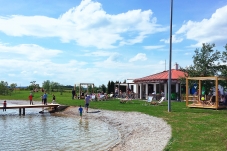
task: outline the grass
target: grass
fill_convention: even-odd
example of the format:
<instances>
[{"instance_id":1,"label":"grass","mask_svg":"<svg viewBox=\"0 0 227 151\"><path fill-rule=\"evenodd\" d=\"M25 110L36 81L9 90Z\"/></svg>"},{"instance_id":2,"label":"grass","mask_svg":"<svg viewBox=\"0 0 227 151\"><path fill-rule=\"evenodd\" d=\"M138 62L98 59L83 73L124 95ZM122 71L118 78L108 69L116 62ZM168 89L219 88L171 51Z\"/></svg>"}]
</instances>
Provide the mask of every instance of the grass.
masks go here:
<instances>
[{"instance_id":1,"label":"grass","mask_svg":"<svg viewBox=\"0 0 227 151\"><path fill-rule=\"evenodd\" d=\"M210 150L215 151L221 151L226 150L227 140L227 125L226 127L227 119L227 110L197 109L199 108L187 108L184 102L172 102L171 107L172 111L170 112L167 111L168 105L166 101L161 105L157 106L143 105L146 104L142 101L137 100L133 101L135 103L129 103L123 104L119 103L119 100L112 99L112 100L97 102L91 102L90 105L91 108L103 109L117 111L135 111L147 114L153 116L162 118L170 124L172 128L172 137L169 142L165 149L167 151L206 151ZM55 92L56 100L58 103L66 105L75 106L84 105L84 100L71 100L71 92L63 92L62 96L59 92ZM0 96L1 101L4 99L9 100L28 100L29 91L18 91L9 96ZM43 93L39 92L34 94L34 100L38 100L41 101L40 95ZM49 102L53 101L52 100L51 94L49 94L48 101Z\"/></svg>"}]
</instances>

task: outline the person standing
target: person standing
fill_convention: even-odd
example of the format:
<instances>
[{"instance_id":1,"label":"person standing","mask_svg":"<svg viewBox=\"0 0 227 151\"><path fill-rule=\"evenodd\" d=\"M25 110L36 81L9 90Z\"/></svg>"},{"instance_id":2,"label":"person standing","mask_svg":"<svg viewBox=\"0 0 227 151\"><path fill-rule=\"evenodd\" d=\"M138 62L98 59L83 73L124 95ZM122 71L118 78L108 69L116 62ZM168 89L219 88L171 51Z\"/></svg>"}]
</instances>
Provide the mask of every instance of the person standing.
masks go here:
<instances>
[{"instance_id":1,"label":"person standing","mask_svg":"<svg viewBox=\"0 0 227 151\"><path fill-rule=\"evenodd\" d=\"M115 87L115 97L114 95L115 99L118 95L118 87Z\"/></svg>"},{"instance_id":2,"label":"person standing","mask_svg":"<svg viewBox=\"0 0 227 151\"><path fill-rule=\"evenodd\" d=\"M42 105L44 101L43 97L43 93L41 96L42 103Z\"/></svg>"},{"instance_id":3,"label":"person standing","mask_svg":"<svg viewBox=\"0 0 227 151\"><path fill-rule=\"evenodd\" d=\"M83 109L80 104L79 110L78 108L80 115L80 116L82 120L82 115Z\"/></svg>"},{"instance_id":4,"label":"person standing","mask_svg":"<svg viewBox=\"0 0 227 151\"><path fill-rule=\"evenodd\" d=\"M55 100L56 98L54 94L53 93L53 97L52 104L55 104Z\"/></svg>"},{"instance_id":5,"label":"person standing","mask_svg":"<svg viewBox=\"0 0 227 151\"><path fill-rule=\"evenodd\" d=\"M46 93L46 91L43 96L43 104L46 105L47 105L47 97L48 97Z\"/></svg>"},{"instance_id":6,"label":"person standing","mask_svg":"<svg viewBox=\"0 0 227 151\"><path fill-rule=\"evenodd\" d=\"M3 103L3 111L6 111L6 105L7 107L6 99Z\"/></svg>"},{"instance_id":7,"label":"person standing","mask_svg":"<svg viewBox=\"0 0 227 151\"><path fill-rule=\"evenodd\" d=\"M33 105L33 96L31 92L29 96L30 97L28 97L30 101L30 105Z\"/></svg>"},{"instance_id":8,"label":"person standing","mask_svg":"<svg viewBox=\"0 0 227 151\"><path fill-rule=\"evenodd\" d=\"M88 109L90 100L90 96L88 95L86 95L85 100L85 105L86 111L88 114Z\"/></svg>"},{"instance_id":9,"label":"person standing","mask_svg":"<svg viewBox=\"0 0 227 151\"><path fill-rule=\"evenodd\" d=\"M76 94L74 87L72 90L72 99L76 98L75 97L75 93Z\"/></svg>"}]
</instances>

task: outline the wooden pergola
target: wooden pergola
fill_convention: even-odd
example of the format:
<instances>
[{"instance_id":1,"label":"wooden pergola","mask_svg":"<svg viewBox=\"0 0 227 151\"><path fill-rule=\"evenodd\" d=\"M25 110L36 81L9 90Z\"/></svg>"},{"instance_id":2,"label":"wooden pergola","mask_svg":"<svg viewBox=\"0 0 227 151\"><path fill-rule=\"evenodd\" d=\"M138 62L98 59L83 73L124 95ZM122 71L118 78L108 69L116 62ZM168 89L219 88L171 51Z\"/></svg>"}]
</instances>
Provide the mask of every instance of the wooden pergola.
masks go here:
<instances>
[{"instance_id":1,"label":"wooden pergola","mask_svg":"<svg viewBox=\"0 0 227 151\"><path fill-rule=\"evenodd\" d=\"M221 80L227 80L227 78L225 77L219 77L215 76L213 77L187 77L186 80L186 106L190 107L205 108L218 109L222 108L226 108L226 106L225 105L221 106L220 107L219 102L218 85L218 81ZM204 100L202 104L200 99L201 91L201 81L205 81L209 80L215 81L215 101L213 105L205 105ZM198 81L199 87L198 85L199 90L198 97L197 95L198 102L201 102L197 104L192 103L194 104L189 104L189 80L191 80Z\"/></svg>"},{"instance_id":2,"label":"wooden pergola","mask_svg":"<svg viewBox=\"0 0 227 151\"><path fill-rule=\"evenodd\" d=\"M91 86L92 88L92 94L94 91L94 83L80 83L78 84L79 86L79 98L84 98L84 96L81 96L81 86L83 85L87 85L87 94L88 92L88 86ZM76 89L76 85L75 83L75 87ZM85 95L85 94L84 93L84 95Z\"/></svg>"}]
</instances>

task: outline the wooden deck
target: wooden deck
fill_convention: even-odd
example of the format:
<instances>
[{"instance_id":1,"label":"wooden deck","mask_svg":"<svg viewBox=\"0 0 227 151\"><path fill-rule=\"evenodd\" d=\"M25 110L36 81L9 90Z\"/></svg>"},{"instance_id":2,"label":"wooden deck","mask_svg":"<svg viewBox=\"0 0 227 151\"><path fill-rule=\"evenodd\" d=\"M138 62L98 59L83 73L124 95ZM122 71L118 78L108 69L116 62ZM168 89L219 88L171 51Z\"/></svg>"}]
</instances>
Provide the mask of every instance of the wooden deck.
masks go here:
<instances>
[{"instance_id":1,"label":"wooden deck","mask_svg":"<svg viewBox=\"0 0 227 151\"><path fill-rule=\"evenodd\" d=\"M19 109L19 115L21 115L21 109L23 109L23 115L25 115L25 108L43 108L50 107L55 109L61 104L49 104L45 105L41 104L37 104L35 105L10 105L5 108L8 109ZM0 109L3 109L3 106L0 106Z\"/></svg>"},{"instance_id":2,"label":"wooden deck","mask_svg":"<svg viewBox=\"0 0 227 151\"><path fill-rule=\"evenodd\" d=\"M213 109L222 109L227 108L227 106L225 105L219 105L217 108L216 105L212 105L200 104L189 104L188 107L193 108L200 108Z\"/></svg>"}]
</instances>

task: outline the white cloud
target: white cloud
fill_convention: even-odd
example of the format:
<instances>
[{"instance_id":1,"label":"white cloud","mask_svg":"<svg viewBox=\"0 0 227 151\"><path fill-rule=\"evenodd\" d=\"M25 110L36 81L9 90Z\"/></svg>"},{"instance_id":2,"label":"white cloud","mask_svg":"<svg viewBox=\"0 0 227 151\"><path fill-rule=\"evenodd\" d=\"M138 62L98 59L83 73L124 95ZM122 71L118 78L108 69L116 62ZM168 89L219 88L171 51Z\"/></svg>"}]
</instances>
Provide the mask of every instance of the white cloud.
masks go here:
<instances>
[{"instance_id":1,"label":"white cloud","mask_svg":"<svg viewBox=\"0 0 227 151\"><path fill-rule=\"evenodd\" d=\"M144 46L143 48L147 50L155 50L160 49L166 47L163 45L159 45L155 46Z\"/></svg>"},{"instance_id":2,"label":"white cloud","mask_svg":"<svg viewBox=\"0 0 227 151\"><path fill-rule=\"evenodd\" d=\"M104 51L99 50L101 51L93 51L91 52L89 51L84 54L84 56L89 56L100 57L98 56L103 57L114 55L118 53L114 52Z\"/></svg>"},{"instance_id":3,"label":"white cloud","mask_svg":"<svg viewBox=\"0 0 227 151\"><path fill-rule=\"evenodd\" d=\"M9 72L8 76L13 77L17 76L14 74L10 74Z\"/></svg>"},{"instance_id":4,"label":"white cloud","mask_svg":"<svg viewBox=\"0 0 227 151\"><path fill-rule=\"evenodd\" d=\"M224 45L226 43L227 39L227 18L226 20L227 12L227 5L223 7L216 10L216 12L208 19L203 19L202 21L198 22L192 21L190 20L182 25L182 26L176 33L176 34L181 36L183 35L188 39L197 41L197 44L193 45L202 47L201 46L202 43L214 43L218 42L223 44Z\"/></svg>"},{"instance_id":5,"label":"white cloud","mask_svg":"<svg viewBox=\"0 0 227 151\"><path fill-rule=\"evenodd\" d=\"M0 44L0 51L1 57L8 56L10 56L10 58L14 57L17 58L31 60L35 61L37 60L51 58L56 56L63 52L59 50L57 50L44 48L40 46L33 44L22 44L14 46L12 46L4 45Z\"/></svg>"},{"instance_id":6,"label":"white cloud","mask_svg":"<svg viewBox=\"0 0 227 151\"><path fill-rule=\"evenodd\" d=\"M179 43L183 41L183 38L179 38L175 36L177 35L172 35L172 43ZM170 39L162 39L159 41L166 43L170 43Z\"/></svg>"},{"instance_id":7,"label":"white cloud","mask_svg":"<svg viewBox=\"0 0 227 151\"><path fill-rule=\"evenodd\" d=\"M141 11L143 10L133 10L123 13L115 15L111 15L106 13L103 9L100 3L89 0L82 0L79 6L71 9L62 15L58 18L52 18L44 16L28 16L16 15L4 17L5 16L0 16L0 31L10 36L25 36L48 37L59 37L61 41L66 43L72 41L70 40L76 41L77 44L83 46L94 46L98 48L112 48L116 47L120 45L131 45L137 43L141 43L147 35L165 31L169 28L163 27L157 24L157 20L154 16L152 19L152 14L153 14L151 10Z\"/></svg>"},{"instance_id":8,"label":"white cloud","mask_svg":"<svg viewBox=\"0 0 227 151\"><path fill-rule=\"evenodd\" d=\"M191 55L191 53L186 53L183 55Z\"/></svg>"},{"instance_id":9,"label":"white cloud","mask_svg":"<svg viewBox=\"0 0 227 151\"><path fill-rule=\"evenodd\" d=\"M129 62L139 61L143 61L147 60L146 54L142 53L138 53L137 55L129 60Z\"/></svg>"}]
</instances>

